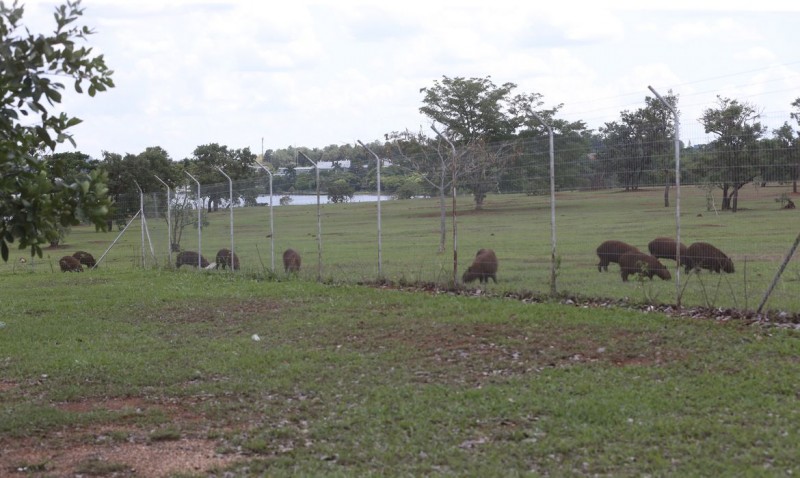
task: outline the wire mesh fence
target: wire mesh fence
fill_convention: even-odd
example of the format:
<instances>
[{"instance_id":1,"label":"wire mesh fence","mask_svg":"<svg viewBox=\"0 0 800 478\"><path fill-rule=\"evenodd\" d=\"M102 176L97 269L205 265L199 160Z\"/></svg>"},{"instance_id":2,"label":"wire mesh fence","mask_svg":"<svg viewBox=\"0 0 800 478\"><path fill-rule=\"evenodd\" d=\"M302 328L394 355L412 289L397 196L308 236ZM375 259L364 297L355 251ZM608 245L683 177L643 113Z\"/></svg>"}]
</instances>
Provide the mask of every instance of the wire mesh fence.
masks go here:
<instances>
[{"instance_id":1,"label":"wire mesh fence","mask_svg":"<svg viewBox=\"0 0 800 478\"><path fill-rule=\"evenodd\" d=\"M151 190L116 197L112 231L100 235L80 226L70 233L69 242L86 244L101 261L99 268L188 268L225 262L218 252L231 249L240 261L239 273L287 277L281 254L291 247L303 260L297 276L311 280L357 283L387 279L398 283L459 281L479 249L494 248L499 260L498 281L476 287L544 294L556 293L751 310L759 306L799 233L794 203L800 160L795 145L763 142L756 148L734 152L707 147L708 138L690 129L681 152L681 241L688 247L695 243L710 243L729 258L732 266L705 253L685 256L682 268L675 259L659 258L668 274L640 262L627 265L628 277L616 262L603 269L596 249L607 240L624 241L649 256L649 242L658 237L675 237L677 228L673 138L660 138L649 143L623 142L590 145L566 136L555 140L554 198L550 196L550 156L547 136L461 150L453 201L450 163L414 171L408 156L387 159L379 224L376 184L342 197L331 193L337 172L329 173L316 196L313 172L294 172L305 186L301 194L286 188L285 171L274 172L280 183L271 196L269 175L258 169L248 179L199 184L189 180L174 189ZM800 268L794 258L786 265L767 304L768 309L800 311ZM555 200L556 254L552 256L551 206ZM413 194L400 193L410 177L415 181ZM197 252L190 260L178 261L178 253ZM371 170L354 172L361 178L375 172Z\"/></svg>"}]
</instances>

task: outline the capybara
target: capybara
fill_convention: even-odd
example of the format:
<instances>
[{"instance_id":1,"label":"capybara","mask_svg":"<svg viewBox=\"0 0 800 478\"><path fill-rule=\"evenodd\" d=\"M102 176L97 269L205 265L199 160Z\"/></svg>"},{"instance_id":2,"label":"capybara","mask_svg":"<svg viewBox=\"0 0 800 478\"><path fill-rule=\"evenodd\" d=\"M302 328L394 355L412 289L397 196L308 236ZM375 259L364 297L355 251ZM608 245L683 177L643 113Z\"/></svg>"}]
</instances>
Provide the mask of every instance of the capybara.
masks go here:
<instances>
[{"instance_id":1,"label":"capybara","mask_svg":"<svg viewBox=\"0 0 800 478\"><path fill-rule=\"evenodd\" d=\"M283 253L283 261L286 274L287 273L291 272L295 273L299 272L301 265L301 257L298 252L290 248Z\"/></svg>"},{"instance_id":2,"label":"capybara","mask_svg":"<svg viewBox=\"0 0 800 478\"><path fill-rule=\"evenodd\" d=\"M72 256L63 256L59 261L59 265L62 272L82 272L83 268L79 260Z\"/></svg>"},{"instance_id":3,"label":"capybara","mask_svg":"<svg viewBox=\"0 0 800 478\"><path fill-rule=\"evenodd\" d=\"M624 242L615 240L610 240L602 243L596 250L597 254L600 259L598 266L598 271L607 271L608 264L612 262L619 263L619 257L624 253L632 251L638 252L638 248Z\"/></svg>"},{"instance_id":4,"label":"capybara","mask_svg":"<svg viewBox=\"0 0 800 478\"><path fill-rule=\"evenodd\" d=\"M637 251L630 251L620 255L619 262L622 280L626 282L629 275L641 273L651 279L655 275L664 280L671 280L671 275L667 268L656 258L650 255Z\"/></svg>"},{"instance_id":5,"label":"capybara","mask_svg":"<svg viewBox=\"0 0 800 478\"><path fill-rule=\"evenodd\" d=\"M734 265L732 261L728 256L711 244L704 242L695 242L688 247L687 254L687 260L685 263L685 270L687 274L693 269L706 269L718 273L721 271L728 273L734 273Z\"/></svg>"},{"instance_id":6,"label":"capybara","mask_svg":"<svg viewBox=\"0 0 800 478\"><path fill-rule=\"evenodd\" d=\"M676 242L673 238L665 237L659 237L648 243L648 249L651 255L660 259L665 259L676 260ZM687 255L687 248L682 242L680 245L680 255L681 261L677 264L679 265L684 261Z\"/></svg>"},{"instance_id":7,"label":"capybara","mask_svg":"<svg viewBox=\"0 0 800 478\"><path fill-rule=\"evenodd\" d=\"M94 257L90 253L83 251L76 251L73 255L74 258L78 259L80 263L88 268L94 268L96 264Z\"/></svg>"},{"instance_id":8,"label":"capybara","mask_svg":"<svg viewBox=\"0 0 800 478\"><path fill-rule=\"evenodd\" d=\"M480 249L477 253L473 262L463 274L462 279L464 283L468 283L477 279L482 283L488 283L489 277L497 284L496 274L498 267L498 260L493 249Z\"/></svg>"},{"instance_id":9,"label":"capybara","mask_svg":"<svg viewBox=\"0 0 800 478\"><path fill-rule=\"evenodd\" d=\"M200 260L200 265L203 269L209 266L209 262L203 257L194 251L183 251L178 254L176 262L176 268L180 268L181 265L186 265L196 267L198 266L198 256Z\"/></svg>"},{"instance_id":10,"label":"capybara","mask_svg":"<svg viewBox=\"0 0 800 478\"><path fill-rule=\"evenodd\" d=\"M231 250L227 249L222 249L217 252L216 259L216 267L225 269L227 267L231 267L231 255L232 257L232 268L239 271L240 265L238 257L235 253L231 253Z\"/></svg>"}]
</instances>

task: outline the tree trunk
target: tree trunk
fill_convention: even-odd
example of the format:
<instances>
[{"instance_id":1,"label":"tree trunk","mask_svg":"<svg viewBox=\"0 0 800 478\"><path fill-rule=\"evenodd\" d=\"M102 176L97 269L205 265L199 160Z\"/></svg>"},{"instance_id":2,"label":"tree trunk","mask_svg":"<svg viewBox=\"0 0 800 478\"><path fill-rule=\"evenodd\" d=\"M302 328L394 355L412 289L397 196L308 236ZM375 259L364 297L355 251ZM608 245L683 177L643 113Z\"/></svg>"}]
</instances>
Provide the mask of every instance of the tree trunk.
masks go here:
<instances>
[{"instance_id":1,"label":"tree trunk","mask_svg":"<svg viewBox=\"0 0 800 478\"><path fill-rule=\"evenodd\" d=\"M670 184L668 179L665 185L664 196L664 207L667 208L669 207L669 198Z\"/></svg>"},{"instance_id":2,"label":"tree trunk","mask_svg":"<svg viewBox=\"0 0 800 478\"><path fill-rule=\"evenodd\" d=\"M738 211L738 195L739 187L734 187L734 188L731 194L732 198L732 206L731 208L734 213Z\"/></svg>"},{"instance_id":3,"label":"tree trunk","mask_svg":"<svg viewBox=\"0 0 800 478\"><path fill-rule=\"evenodd\" d=\"M797 179L793 180L793 193L796 194L797 194Z\"/></svg>"},{"instance_id":4,"label":"tree trunk","mask_svg":"<svg viewBox=\"0 0 800 478\"><path fill-rule=\"evenodd\" d=\"M721 210L729 210L730 208L730 198L728 194L729 188L730 188L729 184L725 183L722 187L723 195Z\"/></svg>"}]
</instances>

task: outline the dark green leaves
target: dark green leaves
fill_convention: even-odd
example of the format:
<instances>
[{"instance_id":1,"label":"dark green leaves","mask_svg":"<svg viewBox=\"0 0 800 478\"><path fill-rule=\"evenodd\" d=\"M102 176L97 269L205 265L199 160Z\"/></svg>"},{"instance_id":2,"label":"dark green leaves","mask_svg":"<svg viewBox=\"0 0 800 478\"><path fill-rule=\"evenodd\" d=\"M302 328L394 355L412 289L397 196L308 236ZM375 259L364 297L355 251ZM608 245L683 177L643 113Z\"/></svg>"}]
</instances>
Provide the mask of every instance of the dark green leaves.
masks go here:
<instances>
[{"instance_id":1,"label":"dark green leaves","mask_svg":"<svg viewBox=\"0 0 800 478\"><path fill-rule=\"evenodd\" d=\"M57 30L49 36L32 34L20 24L24 11L16 2L10 8L0 1L0 152L0 239L0 254L5 262L8 258L9 244L19 240L19 248L30 247L32 254L41 255L40 244L58 240L65 227L77 224L81 218L102 226L110 206L104 174L88 169L73 171L69 177L62 171L54 176L57 165L49 165L43 158L44 152L64 142L75 143L68 130L82 121L65 113L53 114L49 109L62 101L63 84L51 81L50 78L72 78L76 92L83 93L83 84L88 83L90 96L114 86L109 70L102 56L92 57L90 48L76 47L75 40L84 40L91 32L87 27L76 25L83 12L79 1L69 1L55 9L54 16Z\"/></svg>"}]
</instances>

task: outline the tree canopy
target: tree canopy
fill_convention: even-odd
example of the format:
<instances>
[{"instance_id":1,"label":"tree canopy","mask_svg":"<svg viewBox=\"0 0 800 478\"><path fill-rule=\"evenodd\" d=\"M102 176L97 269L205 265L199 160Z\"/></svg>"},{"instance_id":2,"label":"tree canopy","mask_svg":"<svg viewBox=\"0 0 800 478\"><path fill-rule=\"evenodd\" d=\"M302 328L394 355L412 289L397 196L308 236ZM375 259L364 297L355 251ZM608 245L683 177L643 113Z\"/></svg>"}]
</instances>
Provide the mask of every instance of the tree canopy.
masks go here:
<instances>
[{"instance_id":1,"label":"tree canopy","mask_svg":"<svg viewBox=\"0 0 800 478\"><path fill-rule=\"evenodd\" d=\"M92 49L77 45L77 41L85 41L92 32L88 27L76 24L83 12L79 0L55 8L56 29L51 35L36 35L20 24L25 10L15 2L10 8L0 1L0 117L0 252L4 261L8 261L9 245L17 240L21 249L30 247L32 254L42 255L41 244L58 240L60 228L76 225L82 216L103 229L110 205L103 170L96 169L67 176L59 174L67 169L63 162L69 158L51 157L49 161L44 158L44 151L52 151L65 140L75 145L69 130L81 121L64 113L54 114L51 110L61 101L64 84L58 81L63 78L72 80L75 91L80 94L86 90L90 97L113 86L112 73L102 55L92 56Z\"/></svg>"},{"instance_id":2,"label":"tree canopy","mask_svg":"<svg viewBox=\"0 0 800 478\"><path fill-rule=\"evenodd\" d=\"M738 208L738 191L760 174L756 152L758 142L766 131L766 127L759 122L760 115L753 104L719 96L717 108L707 108L700 120L704 126L706 133L714 133L717 137L712 143L715 149L712 179L723 189L723 198L722 209L736 212Z\"/></svg>"}]
</instances>

